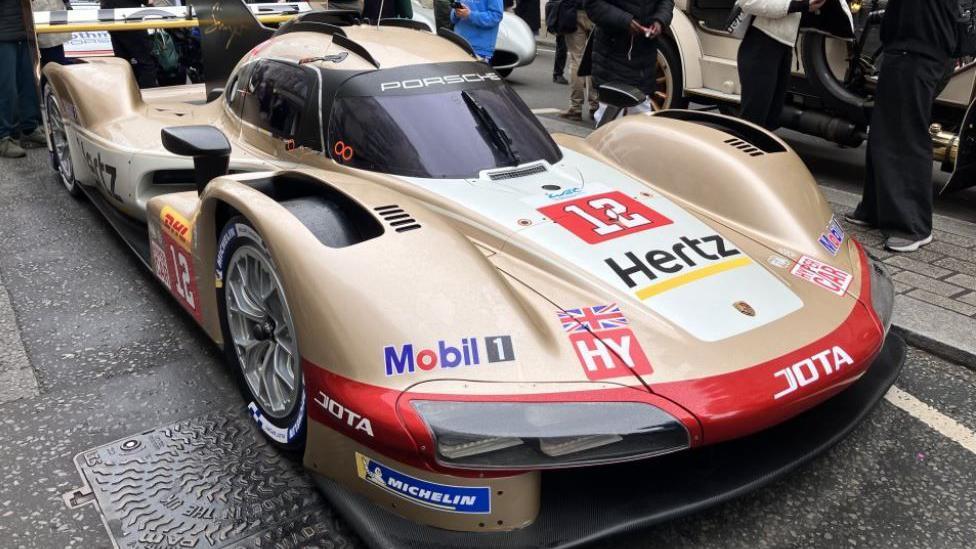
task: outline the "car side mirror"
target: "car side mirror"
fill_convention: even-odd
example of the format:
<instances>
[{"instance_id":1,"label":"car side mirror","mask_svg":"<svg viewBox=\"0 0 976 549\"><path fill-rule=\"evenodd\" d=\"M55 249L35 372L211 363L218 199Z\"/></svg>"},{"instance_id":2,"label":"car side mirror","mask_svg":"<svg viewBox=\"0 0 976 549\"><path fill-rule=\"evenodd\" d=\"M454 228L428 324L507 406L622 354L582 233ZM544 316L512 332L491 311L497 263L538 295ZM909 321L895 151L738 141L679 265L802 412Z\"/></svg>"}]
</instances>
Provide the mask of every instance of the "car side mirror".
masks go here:
<instances>
[{"instance_id":1,"label":"car side mirror","mask_svg":"<svg viewBox=\"0 0 976 549\"><path fill-rule=\"evenodd\" d=\"M231 145L223 132L214 126L204 125L195 125L191 126L178 126L161 129L162 144L166 150L173 154L183 156L189 156L193 158L196 182L198 193L202 193L207 184L214 178L227 174L231 149Z\"/></svg>"},{"instance_id":2,"label":"car side mirror","mask_svg":"<svg viewBox=\"0 0 976 549\"><path fill-rule=\"evenodd\" d=\"M598 87L598 95L599 101L608 105L608 106L598 126L602 126L615 119L622 110L634 107L642 103L646 100L646 95L638 88L634 86L617 82L610 82Z\"/></svg>"}]
</instances>

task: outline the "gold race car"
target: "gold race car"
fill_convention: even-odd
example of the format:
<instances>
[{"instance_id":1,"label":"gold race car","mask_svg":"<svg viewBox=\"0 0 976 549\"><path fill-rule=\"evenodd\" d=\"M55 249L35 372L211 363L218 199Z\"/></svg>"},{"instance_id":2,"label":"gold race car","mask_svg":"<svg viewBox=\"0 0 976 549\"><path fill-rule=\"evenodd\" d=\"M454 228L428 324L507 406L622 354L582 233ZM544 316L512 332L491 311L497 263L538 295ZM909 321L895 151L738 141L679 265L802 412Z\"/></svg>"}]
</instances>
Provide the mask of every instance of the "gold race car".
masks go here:
<instances>
[{"instance_id":1,"label":"gold race car","mask_svg":"<svg viewBox=\"0 0 976 549\"><path fill-rule=\"evenodd\" d=\"M329 499L370 543L378 545L550 546L581 542L704 508L771 481L836 443L866 416L896 378L904 359L904 343L889 334L894 289L885 272L839 225L805 165L781 139L751 124L717 114L674 110L616 120L585 138L549 134L513 90L452 32L433 33L404 21L341 25L333 12L311 12L273 31L261 27L242 3L223 1L199 10L205 43L244 51L225 73L209 71L210 90L187 86L140 91L125 60L101 59L44 69L44 104L54 166L68 193L87 196L194 320L221 347L240 380L251 417L270 441L298 453ZM625 99L606 89L604 100L624 108Z\"/></svg>"}]
</instances>

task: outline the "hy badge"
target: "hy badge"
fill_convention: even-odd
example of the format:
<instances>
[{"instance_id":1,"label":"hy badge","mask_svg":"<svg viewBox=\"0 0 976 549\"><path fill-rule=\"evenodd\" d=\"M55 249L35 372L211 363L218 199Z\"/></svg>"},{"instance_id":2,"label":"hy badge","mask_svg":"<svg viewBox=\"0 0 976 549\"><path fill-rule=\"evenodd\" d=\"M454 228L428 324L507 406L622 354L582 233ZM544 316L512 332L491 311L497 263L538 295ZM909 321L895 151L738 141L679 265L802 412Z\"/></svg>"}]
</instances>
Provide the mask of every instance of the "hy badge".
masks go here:
<instances>
[{"instance_id":1,"label":"hy badge","mask_svg":"<svg viewBox=\"0 0 976 549\"><path fill-rule=\"evenodd\" d=\"M558 313L564 332L568 332L570 341L588 379L597 380L625 376L629 370L642 375L652 374L651 365L617 304L569 309Z\"/></svg>"},{"instance_id":2,"label":"hy badge","mask_svg":"<svg viewBox=\"0 0 976 549\"><path fill-rule=\"evenodd\" d=\"M446 485L425 481L403 473L357 452L355 456L358 476L367 483L416 504L443 511L470 514L489 514L491 510L491 488L487 487Z\"/></svg>"}]
</instances>

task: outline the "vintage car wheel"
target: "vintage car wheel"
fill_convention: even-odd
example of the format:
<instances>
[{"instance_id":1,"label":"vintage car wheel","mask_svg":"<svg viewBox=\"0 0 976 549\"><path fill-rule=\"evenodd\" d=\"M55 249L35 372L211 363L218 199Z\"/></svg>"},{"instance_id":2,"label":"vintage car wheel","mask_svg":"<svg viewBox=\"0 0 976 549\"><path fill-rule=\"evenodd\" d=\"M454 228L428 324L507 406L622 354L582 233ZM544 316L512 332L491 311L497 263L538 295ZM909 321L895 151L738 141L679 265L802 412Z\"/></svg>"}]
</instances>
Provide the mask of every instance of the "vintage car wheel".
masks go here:
<instances>
[{"instance_id":1,"label":"vintage car wheel","mask_svg":"<svg viewBox=\"0 0 976 549\"><path fill-rule=\"evenodd\" d=\"M678 109L687 108L689 101L684 95L681 61L673 42L667 38L662 38L658 45L656 77L656 90L650 100L654 111L669 109Z\"/></svg>"},{"instance_id":2,"label":"vintage car wheel","mask_svg":"<svg viewBox=\"0 0 976 549\"><path fill-rule=\"evenodd\" d=\"M218 296L226 357L239 377L251 415L264 434L275 444L285 449L298 450L304 446L306 415L304 383L294 322L277 269L261 237L244 217L235 217L224 226L219 243L217 261L223 281Z\"/></svg>"},{"instance_id":3,"label":"vintage car wheel","mask_svg":"<svg viewBox=\"0 0 976 549\"><path fill-rule=\"evenodd\" d=\"M45 105L48 123L47 128L48 136L53 148L52 159L53 167L57 170L59 178L69 194L75 197L80 196L81 191L75 178L71 155L70 146L66 132L64 121L58 100L49 87L45 87Z\"/></svg>"}]
</instances>

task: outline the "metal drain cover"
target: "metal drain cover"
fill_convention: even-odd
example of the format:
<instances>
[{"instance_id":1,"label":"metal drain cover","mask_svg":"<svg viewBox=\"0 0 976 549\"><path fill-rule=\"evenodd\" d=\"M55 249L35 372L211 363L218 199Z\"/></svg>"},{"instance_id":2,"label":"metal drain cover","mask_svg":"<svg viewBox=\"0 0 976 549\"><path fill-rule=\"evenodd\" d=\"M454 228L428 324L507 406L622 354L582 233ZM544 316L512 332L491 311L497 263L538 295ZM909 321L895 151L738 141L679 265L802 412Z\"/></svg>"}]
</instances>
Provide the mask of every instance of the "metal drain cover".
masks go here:
<instances>
[{"instance_id":1,"label":"metal drain cover","mask_svg":"<svg viewBox=\"0 0 976 549\"><path fill-rule=\"evenodd\" d=\"M152 430L83 452L75 457L75 463L92 494L115 545L120 548L146 548L177 547L207 549L232 545L236 548L340 547L353 545L348 536L336 528L336 519L298 464L289 460L268 444L236 410L223 415L207 415Z\"/></svg>"}]
</instances>

